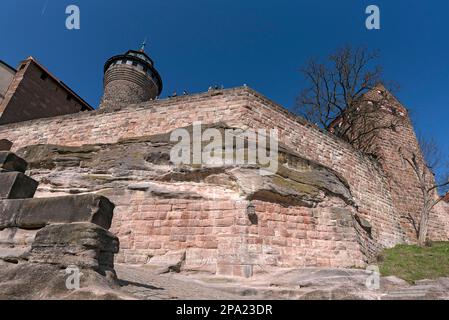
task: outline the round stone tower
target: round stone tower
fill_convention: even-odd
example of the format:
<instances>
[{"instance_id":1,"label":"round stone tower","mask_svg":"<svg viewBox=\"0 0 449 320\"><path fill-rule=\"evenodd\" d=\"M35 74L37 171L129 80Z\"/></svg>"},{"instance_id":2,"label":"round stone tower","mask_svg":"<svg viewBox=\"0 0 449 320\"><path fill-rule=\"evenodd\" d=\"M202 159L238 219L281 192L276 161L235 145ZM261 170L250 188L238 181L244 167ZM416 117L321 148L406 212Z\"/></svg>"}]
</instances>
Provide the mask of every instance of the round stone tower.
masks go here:
<instances>
[{"instance_id":1,"label":"round stone tower","mask_svg":"<svg viewBox=\"0 0 449 320\"><path fill-rule=\"evenodd\" d=\"M145 53L143 45L141 50L130 50L124 54L118 55L111 58L107 61L104 67L104 92L100 106L101 109L122 107L131 104L139 103L152 100L159 96L162 90L163 86L161 78L154 66L153 60Z\"/></svg>"}]
</instances>

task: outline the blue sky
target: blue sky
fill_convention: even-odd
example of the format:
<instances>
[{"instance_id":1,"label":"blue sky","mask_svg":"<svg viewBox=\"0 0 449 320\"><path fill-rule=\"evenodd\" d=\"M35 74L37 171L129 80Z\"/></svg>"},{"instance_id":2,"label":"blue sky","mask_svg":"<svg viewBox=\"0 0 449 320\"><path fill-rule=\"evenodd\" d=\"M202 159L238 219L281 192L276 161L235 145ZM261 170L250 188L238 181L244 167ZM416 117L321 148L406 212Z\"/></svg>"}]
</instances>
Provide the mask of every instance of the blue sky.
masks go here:
<instances>
[{"instance_id":1,"label":"blue sky","mask_svg":"<svg viewBox=\"0 0 449 320\"><path fill-rule=\"evenodd\" d=\"M382 56L379 62L385 69L385 79L397 81L402 88L396 95L410 110L417 129L425 135L434 137L449 158L449 104L448 100L449 82L449 43L447 18L449 11L449 0L419 1L409 0L381 1L347 0L343 1L291 0L264 1L260 0L126 0L1 0L0 21L0 58L14 66L29 55L34 56L90 103L97 107L102 93L102 67L108 57L138 47L145 37L149 38L148 52L154 60L164 82L164 97L175 91L202 92L214 83L230 87L246 84L290 109L302 85L302 77L298 70L311 56L324 57L344 44L361 45L380 50ZM70 31L65 28L65 7L70 4L79 5L81 12L81 31ZM379 5L381 12L381 30L369 31L365 28L365 8L371 4Z\"/></svg>"}]
</instances>

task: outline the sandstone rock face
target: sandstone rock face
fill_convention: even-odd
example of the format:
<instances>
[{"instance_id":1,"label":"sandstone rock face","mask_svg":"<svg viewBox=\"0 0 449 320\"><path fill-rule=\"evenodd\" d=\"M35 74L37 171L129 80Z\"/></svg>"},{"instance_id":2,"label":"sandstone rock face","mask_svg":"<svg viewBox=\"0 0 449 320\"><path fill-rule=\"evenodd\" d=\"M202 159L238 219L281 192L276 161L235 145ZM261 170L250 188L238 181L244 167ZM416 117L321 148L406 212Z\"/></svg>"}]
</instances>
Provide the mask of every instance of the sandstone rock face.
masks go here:
<instances>
[{"instance_id":1,"label":"sandstone rock face","mask_svg":"<svg viewBox=\"0 0 449 320\"><path fill-rule=\"evenodd\" d=\"M224 275L248 277L263 271L267 267L330 266L342 267L362 266L376 253L375 242L355 218L357 208L347 182L334 171L304 159L281 145L279 156L279 169L275 175L261 176L258 165L190 166L177 166L170 162L170 151L174 145L166 134L127 139L111 144L86 145L79 147L48 145L27 146L17 152L29 162L29 174L40 182L37 197L93 192L109 197L116 205L112 230L120 239L121 249L115 260L126 263L157 265L160 270L192 270ZM251 203L255 208L255 216L249 217L246 209ZM219 130L230 129L225 124L210 125Z\"/></svg>"},{"instance_id":2,"label":"sandstone rock face","mask_svg":"<svg viewBox=\"0 0 449 320\"><path fill-rule=\"evenodd\" d=\"M82 269L82 275L80 278L80 290L68 290L66 286L67 276L66 270L56 265L32 263L21 263L17 264L2 262L0 259L0 300L102 300L135 299L128 294L118 291L120 290L114 275L105 276L91 269Z\"/></svg>"},{"instance_id":3,"label":"sandstone rock face","mask_svg":"<svg viewBox=\"0 0 449 320\"><path fill-rule=\"evenodd\" d=\"M389 247L407 240L401 225L401 212L396 212L390 190L390 181L377 161L328 133L321 131L315 126L297 117L258 93L246 87L226 90L215 90L205 93L155 101L125 107L117 111L110 109L48 119L41 119L24 123L0 126L0 138L7 138L14 142L14 151L29 145L48 144L67 146L79 146L85 144L112 144L122 141L149 135L162 134L191 124L196 121L208 124L221 121L231 126L243 129L251 128L255 130L276 128L279 132L279 141L298 153L303 158L311 160L335 171L348 182L360 214L373 224L372 237L377 243ZM401 165L400 159L394 161L397 165Z\"/></svg>"},{"instance_id":4,"label":"sandstone rock face","mask_svg":"<svg viewBox=\"0 0 449 320\"><path fill-rule=\"evenodd\" d=\"M123 286L121 290L136 296L140 299L176 299L265 300L405 300L433 300L438 299L445 300L449 298L448 278L417 281L414 285L395 277L380 277L375 282L371 281L373 274L364 270L337 268L328 268L272 269L248 279L232 277L214 276L194 273L166 274L160 274L159 269L146 266L119 265L116 266L117 272Z\"/></svg>"},{"instance_id":5,"label":"sandstone rock face","mask_svg":"<svg viewBox=\"0 0 449 320\"><path fill-rule=\"evenodd\" d=\"M108 231L92 223L69 223L67 224L52 224L38 231L35 238L30 252L29 261L33 263L42 263L56 265L63 267L67 267L75 265L81 268L88 268L100 271L114 271L114 254L118 253L119 249L119 243L118 238Z\"/></svg>"},{"instance_id":6,"label":"sandstone rock face","mask_svg":"<svg viewBox=\"0 0 449 320\"><path fill-rule=\"evenodd\" d=\"M16 263L21 260L25 260L30 250L36 234L38 230L28 230L17 228L7 228L0 231L0 260Z\"/></svg>"},{"instance_id":7,"label":"sandstone rock face","mask_svg":"<svg viewBox=\"0 0 449 320\"><path fill-rule=\"evenodd\" d=\"M9 151L11 148L13 144L11 141L4 139L0 139L0 151Z\"/></svg>"},{"instance_id":8,"label":"sandstone rock face","mask_svg":"<svg viewBox=\"0 0 449 320\"><path fill-rule=\"evenodd\" d=\"M50 198L32 199L37 187L36 181L15 170L25 171L27 164L24 160L10 153L4 153L1 162L3 170L0 175L0 299L25 299L118 298L112 289L119 286L116 281L114 266L114 254L119 251L119 239L108 231L111 224L114 206L109 200L101 196L91 194ZM73 286L68 284L67 271L76 273L77 280L73 280ZM84 288L80 287L80 279L83 275Z\"/></svg>"},{"instance_id":9,"label":"sandstone rock face","mask_svg":"<svg viewBox=\"0 0 449 320\"><path fill-rule=\"evenodd\" d=\"M311 300L416 300L448 299L448 293L447 278L442 278L411 284L401 279L394 277L380 277L375 282L371 280L372 274L364 270L335 268L306 268L302 269L279 270L270 274L264 274L243 283L237 283L230 281L229 285L221 287L224 291L250 295L254 298L265 299L288 299ZM212 286L217 288L220 286Z\"/></svg>"},{"instance_id":10,"label":"sandstone rock face","mask_svg":"<svg viewBox=\"0 0 449 320\"><path fill-rule=\"evenodd\" d=\"M13 153L5 151L0 151L0 171L15 171L19 172L24 173L27 167L27 163L22 159L18 157Z\"/></svg>"}]
</instances>

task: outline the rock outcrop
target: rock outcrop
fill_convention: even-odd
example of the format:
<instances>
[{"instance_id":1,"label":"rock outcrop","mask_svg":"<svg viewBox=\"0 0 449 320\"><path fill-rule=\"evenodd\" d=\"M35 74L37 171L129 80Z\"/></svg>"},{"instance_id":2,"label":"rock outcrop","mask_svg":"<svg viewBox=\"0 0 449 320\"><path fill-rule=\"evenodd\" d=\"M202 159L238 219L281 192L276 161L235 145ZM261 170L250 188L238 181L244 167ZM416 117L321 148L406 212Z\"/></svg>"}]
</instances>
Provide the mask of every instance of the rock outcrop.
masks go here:
<instances>
[{"instance_id":1,"label":"rock outcrop","mask_svg":"<svg viewBox=\"0 0 449 320\"><path fill-rule=\"evenodd\" d=\"M25 160L7 151L0 151L0 299L51 299L74 298L119 298L112 290L118 287L114 267L114 256L119 250L119 239L109 231L112 219L114 206L107 198L91 194L50 198L32 198L38 185L36 181L24 175L27 165ZM80 287L67 287L67 269L79 273Z\"/></svg>"},{"instance_id":2,"label":"rock outcrop","mask_svg":"<svg viewBox=\"0 0 449 320\"><path fill-rule=\"evenodd\" d=\"M116 143L75 146L41 145L27 146L16 152L29 162L29 174L40 182L37 197L60 196L90 192L105 195L117 204L112 225L113 232L120 238L121 250L115 261L122 263L155 265L164 270L183 270L249 277L267 267L323 266L332 267L362 266L374 257L378 249L370 231L360 224L369 225L369 221L358 214L358 206L345 179L333 170L301 157L290 149L280 144L277 162L278 169L275 174L261 176L260 171L264 167L259 164L229 164L175 165L170 160L170 152L177 143L170 140L171 131L167 133L120 140ZM225 130L235 130L222 122L202 127L203 130L216 129L225 137ZM254 215L248 215L248 207L254 207ZM223 147L224 154L228 151L226 143ZM242 151L235 146L233 153ZM186 127L187 132L192 132L192 127Z\"/></svg>"},{"instance_id":3,"label":"rock outcrop","mask_svg":"<svg viewBox=\"0 0 449 320\"><path fill-rule=\"evenodd\" d=\"M11 141L4 139L0 139L0 151L9 151L11 148L13 144Z\"/></svg>"}]
</instances>

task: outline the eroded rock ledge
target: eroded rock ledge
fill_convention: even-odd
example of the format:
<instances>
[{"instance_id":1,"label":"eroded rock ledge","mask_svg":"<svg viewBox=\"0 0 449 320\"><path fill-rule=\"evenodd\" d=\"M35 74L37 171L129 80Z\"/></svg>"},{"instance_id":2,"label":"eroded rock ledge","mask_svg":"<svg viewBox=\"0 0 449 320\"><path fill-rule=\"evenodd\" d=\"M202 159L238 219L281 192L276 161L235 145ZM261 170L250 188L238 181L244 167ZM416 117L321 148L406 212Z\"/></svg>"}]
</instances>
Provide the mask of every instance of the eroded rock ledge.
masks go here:
<instances>
[{"instance_id":1,"label":"eroded rock ledge","mask_svg":"<svg viewBox=\"0 0 449 320\"><path fill-rule=\"evenodd\" d=\"M175 166L170 161L170 151L176 143L170 141L170 133L166 134L121 140L115 144L84 145L79 147L73 147L50 145L39 145L24 147L17 153L28 161L31 175L41 182L41 193L75 193L94 192L110 188L128 188L134 190L151 190L154 195L164 197L164 187L158 188L147 182L172 182L203 183L225 186L235 190L248 199L261 199L289 204L296 203L313 206L322 201L326 194L339 197L349 204L355 205L347 182L332 170L300 157L290 150L280 145L278 169L276 175L262 176L259 173L260 166L240 165L225 165L217 168L205 165L199 166ZM203 129L216 128L222 131L232 129L221 123L203 127ZM191 131L191 127L184 128ZM186 197L195 196L186 194Z\"/></svg>"},{"instance_id":2,"label":"eroded rock ledge","mask_svg":"<svg viewBox=\"0 0 449 320\"><path fill-rule=\"evenodd\" d=\"M32 198L37 187L37 182L23 174L27 166L26 161L7 151L0 151L0 299L58 299L83 298L92 299L121 297L112 291L118 287L114 265L114 256L119 250L119 239L108 230L111 224L114 206L107 198L91 194L50 198ZM68 268L76 268L81 272L80 289L66 287Z\"/></svg>"},{"instance_id":3,"label":"eroded rock ledge","mask_svg":"<svg viewBox=\"0 0 449 320\"><path fill-rule=\"evenodd\" d=\"M117 204L112 230L120 237L122 249L116 260L121 263L165 265L165 269L194 270L239 276L250 276L258 269L268 266L290 267L299 266L361 266L374 257L378 249L369 229L362 227L361 220L368 226L370 222L358 216L357 207L347 182L334 171L299 156L283 145L279 146L278 169L274 175L260 176L261 165L174 165L170 160L170 152L176 143L170 141L170 133L121 140L113 144L99 144L78 146L36 145L19 149L18 154L29 162L29 174L40 183L36 196L79 194L91 192L104 195ZM230 127L222 123L203 126L203 130L214 128L222 133ZM255 205L255 216L249 219L246 210L250 204ZM192 127L185 127L186 131L192 131ZM225 144L222 151L228 152Z\"/></svg>"}]
</instances>

